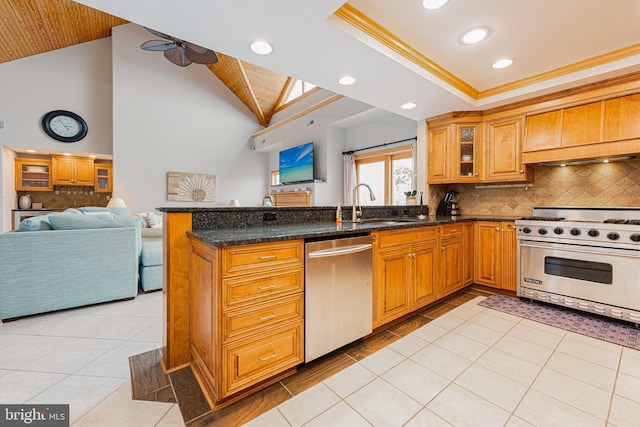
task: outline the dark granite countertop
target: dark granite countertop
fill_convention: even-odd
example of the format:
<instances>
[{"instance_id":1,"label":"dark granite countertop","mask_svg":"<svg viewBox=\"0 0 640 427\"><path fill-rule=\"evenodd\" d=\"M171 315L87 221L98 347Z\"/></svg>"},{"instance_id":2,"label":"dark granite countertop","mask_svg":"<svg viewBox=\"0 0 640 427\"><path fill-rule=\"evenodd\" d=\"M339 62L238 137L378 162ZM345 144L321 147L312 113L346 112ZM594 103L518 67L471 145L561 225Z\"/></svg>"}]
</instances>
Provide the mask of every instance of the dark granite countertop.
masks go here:
<instances>
[{"instance_id":1,"label":"dark granite countertop","mask_svg":"<svg viewBox=\"0 0 640 427\"><path fill-rule=\"evenodd\" d=\"M245 227L206 229L195 229L187 234L212 246L217 247L298 239L315 239L347 237L353 235L367 234L374 231L398 229L481 220L492 221L511 221L520 218L488 216L466 216L455 219L429 217L423 220L403 218L396 222L388 224L384 224L385 220L394 221L394 218L381 218L380 221L368 220L370 222L356 223L345 221L339 225L328 222Z\"/></svg>"}]
</instances>

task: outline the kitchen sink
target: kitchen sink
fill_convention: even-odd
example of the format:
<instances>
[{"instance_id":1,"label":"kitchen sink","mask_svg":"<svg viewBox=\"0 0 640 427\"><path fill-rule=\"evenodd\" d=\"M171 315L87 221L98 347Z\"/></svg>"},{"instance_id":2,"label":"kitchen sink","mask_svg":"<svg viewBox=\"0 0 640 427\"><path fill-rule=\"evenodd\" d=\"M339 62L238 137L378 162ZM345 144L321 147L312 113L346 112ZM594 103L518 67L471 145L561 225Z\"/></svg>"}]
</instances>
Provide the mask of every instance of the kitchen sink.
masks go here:
<instances>
[{"instance_id":1,"label":"kitchen sink","mask_svg":"<svg viewBox=\"0 0 640 427\"><path fill-rule=\"evenodd\" d=\"M391 225L407 223L414 222L418 220L408 219L399 219L379 218L374 218L370 219L365 219L357 223L371 225Z\"/></svg>"}]
</instances>

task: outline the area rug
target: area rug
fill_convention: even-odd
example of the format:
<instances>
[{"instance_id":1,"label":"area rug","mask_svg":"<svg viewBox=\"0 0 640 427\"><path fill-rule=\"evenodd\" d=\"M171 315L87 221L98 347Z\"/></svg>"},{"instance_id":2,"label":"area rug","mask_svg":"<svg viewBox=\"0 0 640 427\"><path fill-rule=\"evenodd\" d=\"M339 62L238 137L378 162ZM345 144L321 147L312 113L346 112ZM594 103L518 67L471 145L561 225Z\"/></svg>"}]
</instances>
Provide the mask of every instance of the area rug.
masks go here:
<instances>
[{"instance_id":1,"label":"area rug","mask_svg":"<svg viewBox=\"0 0 640 427\"><path fill-rule=\"evenodd\" d=\"M534 301L528 301L502 295L494 294L481 301L479 305L563 329L635 349L640 350L640 329L634 324L606 317Z\"/></svg>"}]
</instances>

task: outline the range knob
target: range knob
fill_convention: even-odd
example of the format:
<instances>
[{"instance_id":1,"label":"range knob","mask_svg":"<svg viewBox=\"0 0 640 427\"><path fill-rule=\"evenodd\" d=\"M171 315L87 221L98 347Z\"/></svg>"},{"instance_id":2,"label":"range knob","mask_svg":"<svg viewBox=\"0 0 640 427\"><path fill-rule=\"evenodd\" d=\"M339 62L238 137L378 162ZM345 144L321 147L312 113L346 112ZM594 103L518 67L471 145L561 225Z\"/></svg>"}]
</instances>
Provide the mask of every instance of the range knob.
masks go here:
<instances>
[{"instance_id":1,"label":"range knob","mask_svg":"<svg viewBox=\"0 0 640 427\"><path fill-rule=\"evenodd\" d=\"M555 227L554 230L553 230L555 234L560 235L564 233L564 229L560 227Z\"/></svg>"},{"instance_id":2,"label":"range knob","mask_svg":"<svg viewBox=\"0 0 640 427\"><path fill-rule=\"evenodd\" d=\"M636 233L635 233L630 236L630 240L632 240L634 242L640 242L640 234Z\"/></svg>"},{"instance_id":3,"label":"range knob","mask_svg":"<svg viewBox=\"0 0 640 427\"><path fill-rule=\"evenodd\" d=\"M538 231L539 234L542 235L546 235L548 231L544 228L540 228Z\"/></svg>"},{"instance_id":4,"label":"range knob","mask_svg":"<svg viewBox=\"0 0 640 427\"><path fill-rule=\"evenodd\" d=\"M617 232L611 232L607 234L607 238L611 240L617 240L621 237L620 236Z\"/></svg>"},{"instance_id":5,"label":"range knob","mask_svg":"<svg viewBox=\"0 0 640 427\"><path fill-rule=\"evenodd\" d=\"M522 229L523 233L528 234L532 232L531 228L527 227L525 227Z\"/></svg>"},{"instance_id":6,"label":"range knob","mask_svg":"<svg viewBox=\"0 0 640 427\"><path fill-rule=\"evenodd\" d=\"M592 237L598 237L600 233L599 232L599 231L595 229L591 229L588 231L588 235Z\"/></svg>"},{"instance_id":7,"label":"range knob","mask_svg":"<svg viewBox=\"0 0 640 427\"><path fill-rule=\"evenodd\" d=\"M573 228L570 230L570 234L574 236L579 236L581 234L581 230L577 228Z\"/></svg>"}]
</instances>

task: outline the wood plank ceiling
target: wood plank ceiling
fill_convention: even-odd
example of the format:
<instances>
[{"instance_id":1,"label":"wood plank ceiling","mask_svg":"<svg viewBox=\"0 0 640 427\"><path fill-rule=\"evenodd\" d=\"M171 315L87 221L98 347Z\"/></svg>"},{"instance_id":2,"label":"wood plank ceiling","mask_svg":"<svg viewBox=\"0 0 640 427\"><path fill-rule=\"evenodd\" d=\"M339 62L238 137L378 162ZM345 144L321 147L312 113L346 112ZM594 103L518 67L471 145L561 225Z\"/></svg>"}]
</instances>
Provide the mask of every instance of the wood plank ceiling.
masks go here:
<instances>
[{"instance_id":1,"label":"wood plank ceiling","mask_svg":"<svg viewBox=\"0 0 640 427\"><path fill-rule=\"evenodd\" d=\"M0 64L26 57L110 36L112 27L127 23L127 21L69 0L1 0L0 5ZM290 79L285 76L219 53L220 61L216 64L207 66L255 115L261 126L268 126L272 116L276 110Z\"/></svg>"}]
</instances>

